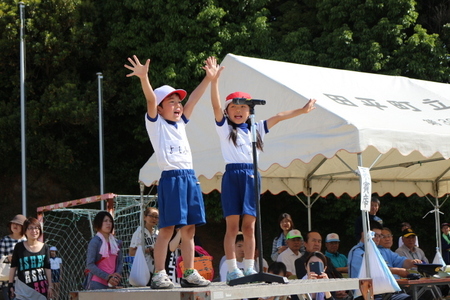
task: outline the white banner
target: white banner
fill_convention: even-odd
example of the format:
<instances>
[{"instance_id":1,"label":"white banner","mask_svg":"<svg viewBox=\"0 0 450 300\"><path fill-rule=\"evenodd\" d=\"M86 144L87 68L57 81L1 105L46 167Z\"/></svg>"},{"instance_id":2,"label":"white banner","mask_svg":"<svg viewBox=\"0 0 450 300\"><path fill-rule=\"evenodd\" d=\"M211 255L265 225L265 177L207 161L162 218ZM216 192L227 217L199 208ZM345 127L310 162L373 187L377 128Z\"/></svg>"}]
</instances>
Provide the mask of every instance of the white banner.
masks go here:
<instances>
[{"instance_id":1,"label":"white banner","mask_svg":"<svg viewBox=\"0 0 450 300\"><path fill-rule=\"evenodd\" d=\"M360 180L361 200L360 209L363 211L370 211L370 206L372 190L372 185L370 173L370 169L368 168L358 166L358 170L360 175Z\"/></svg>"}]
</instances>

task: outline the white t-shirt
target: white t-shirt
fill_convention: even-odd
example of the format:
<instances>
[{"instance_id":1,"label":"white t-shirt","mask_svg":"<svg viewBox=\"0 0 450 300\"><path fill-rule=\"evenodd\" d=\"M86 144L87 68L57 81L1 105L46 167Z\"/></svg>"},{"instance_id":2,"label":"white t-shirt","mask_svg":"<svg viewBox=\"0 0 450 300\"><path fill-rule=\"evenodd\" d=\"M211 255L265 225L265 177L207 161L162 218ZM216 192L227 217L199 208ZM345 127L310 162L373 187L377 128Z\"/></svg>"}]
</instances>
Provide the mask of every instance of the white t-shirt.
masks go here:
<instances>
[{"instance_id":1,"label":"white t-shirt","mask_svg":"<svg viewBox=\"0 0 450 300\"><path fill-rule=\"evenodd\" d=\"M253 163L252 150L252 137L249 129L247 133L242 129L238 127L237 130L237 137L236 141L237 147L229 138L229 134L232 130L232 126L228 124L228 120L225 116L222 121L218 123L216 121L216 130L219 135L222 153L224 159L226 164L233 163ZM260 134L262 141L268 131L266 121L261 121L255 124L256 129ZM259 149L257 152L259 158Z\"/></svg>"},{"instance_id":2,"label":"white t-shirt","mask_svg":"<svg viewBox=\"0 0 450 300\"><path fill-rule=\"evenodd\" d=\"M175 122L168 121L164 119L159 115L154 119L151 119L146 113L145 118L147 132L151 141L157 160L159 168L163 171L181 169L193 169L192 155L189 143L186 134L185 127L188 121L184 115L182 115L182 120Z\"/></svg>"},{"instance_id":3,"label":"white t-shirt","mask_svg":"<svg viewBox=\"0 0 450 300\"><path fill-rule=\"evenodd\" d=\"M56 257L54 258L50 258L50 261L51 269L54 270L60 269L60 265L62 264L62 259L60 257Z\"/></svg>"},{"instance_id":4,"label":"white t-shirt","mask_svg":"<svg viewBox=\"0 0 450 300\"><path fill-rule=\"evenodd\" d=\"M157 230L152 234L149 232L147 228L144 228L144 237L146 246L150 246L154 248L154 247L159 231ZM135 248L136 248L141 245L141 233L142 231L140 225L133 234L130 244L130 247ZM145 258L150 272L153 273L154 266L154 262L153 258L150 253L145 253Z\"/></svg>"},{"instance_id":5,"label":"white t-shirt","mask_svg":"<svg viewBox=\"0 0 450 300\"><path fill-rule=\"evenodd\" d=\"M278 262L283 262L286 266L286 271L291 273L294 275L296 274L295 267L295 260L301 257L302 255L300 251L299 251L297 255L289 248L286 249L286 250L279 254L278 258L277 259Z\"/></svg>"}]
</instances>

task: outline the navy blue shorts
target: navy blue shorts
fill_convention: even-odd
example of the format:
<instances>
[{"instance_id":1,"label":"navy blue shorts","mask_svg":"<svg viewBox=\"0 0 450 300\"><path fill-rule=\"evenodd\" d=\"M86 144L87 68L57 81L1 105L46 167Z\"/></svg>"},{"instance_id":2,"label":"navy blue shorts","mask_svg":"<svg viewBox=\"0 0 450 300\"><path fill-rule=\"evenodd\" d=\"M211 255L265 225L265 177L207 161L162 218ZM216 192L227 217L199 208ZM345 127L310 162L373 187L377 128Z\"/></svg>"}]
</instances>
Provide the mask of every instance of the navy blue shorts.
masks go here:
<instances>
[{"instance_id":1,"label":"navy blue shorts","mask_svg":"<svg viewBox=\"0 0 450 300\"><path fill-rule=\"evenodd\" d=\"M52 281L54 283L59 283L60 281L60 269L51 269Z\"/></svg>"},{"instance_id":2,"label":"navy blue shorts","mask_svg":"<svg viewBox=\"0 0 450 300\"><path fill-rule=\"evenodd\" d=\"M236 164L227 164L225 172L222 179L221 194L221 199L224 217L232 215L242 215L246 214L256 217L256 210L254 190L254 179L253 164L245 163L240 163ZM260 177L258 173L259 184L260 182Z\"/></svg>"},{"instance_id":3,"label":"navy blue shorts","mask_svg":"<svg viewBox=\"0 0 450 300\"><path fill-rule=\"evenodd\" d=\"M202 225L206 223L205 218L205 212L203 198L199 182L192 169L184 169L180 170L171 170L162 172L158 187L159 228L171 226L180 227L187 225Z\"/></svg>"}]
</instances>

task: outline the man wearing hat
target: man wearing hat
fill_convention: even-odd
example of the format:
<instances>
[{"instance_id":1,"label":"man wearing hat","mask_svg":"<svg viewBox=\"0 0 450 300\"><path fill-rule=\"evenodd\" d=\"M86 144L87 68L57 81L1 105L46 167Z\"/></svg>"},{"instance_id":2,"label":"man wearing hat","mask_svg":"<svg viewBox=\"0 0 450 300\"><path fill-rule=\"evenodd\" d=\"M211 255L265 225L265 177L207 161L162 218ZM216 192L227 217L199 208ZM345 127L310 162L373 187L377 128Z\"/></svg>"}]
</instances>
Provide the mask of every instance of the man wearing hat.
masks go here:
<instances>
[{"instance_id":1,"label":"man wearing hat","mask_svg":"<svg viewBox=\"0 0 450 300\"><path fill-rule=\"evenodd\" d=\"M400 226L401 226L401 232L402 232L407 229L410 229L411 227L410 223L406 222L402 222ZM403 241L402 236L400 236L398 241L398 245L399 249L403 244ZM415 246L418 247L419 247L419 243L417 235L416 238L416 242Z\"/></svg>"},{"instance_id":2,"label":"man wearing hat","mask_svg":"<svg viewBox=\"0 0 450 300\"><path fill-rule=\"evenodd\" d=\"M338 252L339 246L340 241L339 236L337 233L331 233L326 236L325 243L326 250L325 252L325 256L329 257L337 270L342 273L348 273L347 258L345 255L341 254Z\"/></svg>"},{"instance_id":3,"label":"man wearing hat","mask_svg":"<svg viewBox=\"0 0 450 300\"><path fill-rule=\"evenodd\" d=\"M450 265L450 231L450 227L449 223L442 223L441 226L442 235L441 238L442 256L446 265Z\"/></svg>"},{"instance_id":4,"label":"man wearing hat","mask_svg":"<svg viewBox=\"0 0 450 300\"><path fill-rule=\"evenodd\" d=\"M284 252L280 253L277 259L278 262L283 262L286 266L286 275L288 278L293 275L295 276L295 260L301 257L300 249L303 244L303 239L300 231L296 229L292 229L294 230L289 231L286 237L286 243L288 248Z\"/></svg>"},{"instance_id":5,"label":"man wearing hat","mask_svg":"<svg viewBox=\"0 0 450 300\"><path fill-rule=\"evenodd\" d=\"M406 258L413 259L418 259L425 263L429 263L429 262L425 255L424 251L415 245L416 243L416 236L417 236L414 231L410 228L406 228L408 229L403 230L402 234L401 238L402 236L403 245L396 250L395 252L401 256L408 257ZM411 269L415 269L417 268L413 268Z\"/></svg>"}]
</instances>

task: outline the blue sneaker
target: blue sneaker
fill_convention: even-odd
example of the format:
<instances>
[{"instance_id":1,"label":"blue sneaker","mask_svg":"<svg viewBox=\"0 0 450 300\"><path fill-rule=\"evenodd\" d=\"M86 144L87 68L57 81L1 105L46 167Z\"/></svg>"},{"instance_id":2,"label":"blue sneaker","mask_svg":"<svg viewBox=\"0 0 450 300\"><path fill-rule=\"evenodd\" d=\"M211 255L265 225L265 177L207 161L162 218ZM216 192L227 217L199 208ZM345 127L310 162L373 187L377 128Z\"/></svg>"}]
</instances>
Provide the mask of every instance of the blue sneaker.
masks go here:
<instances>
[{"instance_id":1,"label":"blue sneaker","mask_svg":"<svg viewBox=\"0 0 450 300\"><path fill-rule=\"evenodd\" d=\"M231 272L227 272L226 284L227 283L228 285L230 281L239 278L244 277L244 275L242 271L240 269L236 268Z\"/></svg>"},{"instance_id":2,"label":"blue sneaker","mask_svg":"<svg viewBox=\"0 0 450 300\"><path fill-rule=\"evenodd\" d=\"M244 276L248 276L250 275L257 274L257 273L253 268L249 268L244 271Z\"/></svg>"}]
</instances>

